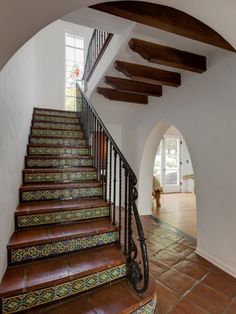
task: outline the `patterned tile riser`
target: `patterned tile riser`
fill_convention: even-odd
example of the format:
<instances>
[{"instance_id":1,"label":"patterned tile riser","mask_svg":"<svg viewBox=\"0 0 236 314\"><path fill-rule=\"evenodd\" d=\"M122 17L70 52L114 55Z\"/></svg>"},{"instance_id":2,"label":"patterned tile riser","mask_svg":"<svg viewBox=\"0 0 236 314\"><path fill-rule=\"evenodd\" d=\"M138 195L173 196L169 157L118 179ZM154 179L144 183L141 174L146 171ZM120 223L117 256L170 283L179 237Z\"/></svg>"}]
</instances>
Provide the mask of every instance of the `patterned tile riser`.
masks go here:
<instances>
[{"instance_id":1,"label":"patterned tile riser","mask_svg":"<svg viewBox=\"0 0 236 314\"><path fill-rule=\"evenodd\" d=\"M84 136L84 135L83 131L73 131L61 130L39 129L32 129L32 135L36 135L51 136L73 137L76 138L83 138Z\"/></svg>"},{"instance_id":2,"label":"patterned tile riser","mask_svg":"<svg viewBox=\"0 0 236 314\"><path fill-rule=\"evenodd\" d=\"M76 146L80 145L85 146L86 144L86 140L84 139L63 139L57 138L59 139L51 138L40 138L34 137L36 138L30 138L30 143L33 144L57 145L74 146L74 145Z\"/></svg>"},{"instance_id":3,"label":"patterned tile riser","mask_svg":"<svg viewBox=\"0 0 236 314\"><path fill-rule=\"evenodd\" d=\"M34 113L37 114L41 115L58 116L69 117L76 118L78 116L76 112L69 112L53 111L47 110L35 109Z\"/></svg>"},{"instance_id":4,"label":"patterned tile riser","mask_svg":"<svg viewBox=\"0 0 236 314\"><path fill-rule=\"evenodd\" d=\"M41 122L35 122L34 120L33 125L35 127L47 128L64 129L68 129L81 130L81 126L77 124L73 124L57 123Z\"/></svg>"},{"instance_id":5,"label":"patterned tile riser","mask_svg":"<svg viewBox=\"0 0 236 314\"><path fill-rule=\"evenodd\" d=\"M102 188L85 187L83 188L66 189L50 190L41 190L31 191L21 192L21 200L24 201L30 201L51 200L68 200L80 198L85 197L102 196Z\"/></svg>"},{"instance_id":6,"label":"patterned tile riser","mask_svg":"<svg viewBox=\"0 0 236 314\"><path fill-rule=\"evenodd\" d=\"M95 172L83 172L79 171L81 172L77 172L59 173L61 172L55 173L40 173L24 174L24 182L28 183L31 182L58 182L63 183L76 182L80 180L96 180L97 178L97 173Z\"/></svg>"},{"instance_id":7,"label":"patterned tile riser","mask_svg":"<svg viewBox=\"0 0 236 314\"><path fill-rule=\"evenodd\" d=\"M78 118L68 117L69 118L65 117L61 117L49 116L45 115L45 116L38 115L34 115L33 120L34 121L44 121L53 122L70 123L75 124L79 123L79 119Z\"/></svg>"},{"instance_id":8,"label":"patterned tile riser","mask_svg":"<svg viewBox=\"0 0 236 314\"><path fill-rule=\"evenodd\" d=\"M77 238L50 243L43 244L32 246L24 247L26 248L12 249L10 251L10 263L13 264L22 262L26 262L40 259L48 257L56 256L94 247L100 246L117 242L119 239L119 234L116 230L115 232L109 232L101 234L86 236L88 237Z\"/></svg>"},{"instance_id":9,"label":"patterned tile riser","mask_svg":"<svg viewBox=\"0 0 236 314\"><path fill-rule=\"evenodd\" d=\"M58 155L88 155L89 153L89 149L87 148L78 148L60 147L29 147L29 154L32 155L36 154L37 155Z\"/></svg>"},{"instance_id":10,"label":"patterned tile riser","mask_svg":"<svg viewBox=\"0 0 236 314\"><path fill-rule=\"evenodd\" d=\"M56 301L88 290L126 276L127 274L127 269L125 264L123 264L106 270L84 277L51 287L46 288L14 296L13 297L3 298L2 301L3 314L10 313L14 313L22 311L41 305L46 304L50 302Z\"/></svg>"},{"instance_id":11,"label":"patterned tile riser","mask_svg":"<svg viewBox=\"0 0 236 314\"><path fill-rule=\"evenodd\" d=\"M26 166L29 168L47 168L56 167L60 168L67 167L75 167L92 166L92 159L28 159L26 162Z\"/></svg>"},{"instance_id":12,"label":"patterned tile riser","mask_svg":"<svg viewBox=\"0 0 236 314\"><path fill-rule=\"evenodd\" d=\"M146 304L141 307L137 310L131 313L132 314L154 314L156 313L157 303L156 298L152 300Z\"/></svg>"},{"instance_id":13,"label":"patterned tile riser","mask_svg":"<svg viewBox=\"0 0 236 314\"><path fill-rule=\"evenodd\" d=\"M107 217L109 216L109 208L107 207L100 207L98 208L90 208L78 210L71 210L56 212L52 212L40 214L28 215L18 216L16 220L17 227L21 228L22 227L26 227L44 225L52 224L57 223L73 222L80 221L85 219L89 219Z\"/></svg>"}]
</instances>

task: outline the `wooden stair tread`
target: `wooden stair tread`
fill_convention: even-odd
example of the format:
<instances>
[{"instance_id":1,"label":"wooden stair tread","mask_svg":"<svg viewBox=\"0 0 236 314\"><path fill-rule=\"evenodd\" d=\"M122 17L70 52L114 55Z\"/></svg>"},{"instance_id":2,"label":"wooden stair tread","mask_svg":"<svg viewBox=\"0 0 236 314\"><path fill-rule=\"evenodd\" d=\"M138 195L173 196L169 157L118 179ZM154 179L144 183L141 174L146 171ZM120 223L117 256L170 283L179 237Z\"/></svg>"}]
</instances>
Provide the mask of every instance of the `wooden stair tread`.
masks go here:
<instances>
[{"instance_id":1,"label":"wooden stair tread","mask_svg":"<svg viewBox=\"0 0 236 314\"><path fill-rule=\"evenodd\" d=\"M73 172L91 172L96 171L96 168L91 166L92 167L86 167L68 168L51 168L53 169L47 168L35 168L25 169L24 168L23 173L31 173L29 174L36 173L55 173L62 172L60 173Z\"/></svg>"},{"instance_id":2,"label":"wooden stair tread","mask_svg":"<svg viewBox=\"0 0 236 314\"><path fill-rule=\"evenodd\" d=\"M33 227L26 229L20 230L16 230L11 237L8 244L9 249L29 246L41 244L45 243L49 243L60 240L64 240L97 234L116 231L119 229L115 226L112 226L108 218L104 219L97 220L87 222L77 223L68 224L54 225L47 227Z\"/></svg>"},{"instance_id":3,"label":"wooden stair tread","mask_svg":"<svg viewBox=\"0 0 236 314\"><path fill-rule=\"evenodd\" d=\"M93 199L83 199L79 200L57 201L44 201L28 203L20 203L16 209L15 215L17 216L23 214L31 214L42 213L61 210L65 211L66 210L70 210L74 209L76 210L89 208L102 207L108 206L108 203L101 198L97 198Z\"/></svg>"},{"instance_id":4,"label":"wooden stair tread","mask_svg":"<svg viewBox=\"0 0 236 314\"><path fill-rule=\"evenodd\" d=\"M0 286L0 297L13 295L23 293L37 289L48 287L95 273L121 264L125 264L126 260L120 248L116 245L110 245L105 247L95 248L79 252L72 253L67 255L50 258L39 261L35 261L17 266L9 266L6 271Z\"/></svg>"},{"instance_id":5,"label":"wooden stair tread","mask_svg":"<svg viewBox=\"0 0 236 314\"><path fill-rule=\"evenodd\" d=\"M58 304L53 305L44 307L38 310L30 311L29 310L28 314L39 314L43 313L48 314L78 314L78 308L80 314L126 314L135 312L136 310L152 301L156 296L156 291L155 284L153 280L151 281L150 286L144 295L136 293L126 278L119 281L111 283L111 285L102 287L79 297L68 298L68 299L63 301ZM144 313L152 313L150 312L141 312Z\"/></svg>"},{"instance_id":6,"label":"wooden stair tread","mask_svg":"<svg viewBox=\"0 0 236 314\"><path fill-rule=\"evenodd\" d=\"M23 184L20 188L20 192L27 191L39 190L52 189L62 189L79 188L100 187L103 185L99 182L94 180L92 180L88 182L86 181L78 183L79 182L73 183L31 183Z\"/></svg>"}]
</instances>

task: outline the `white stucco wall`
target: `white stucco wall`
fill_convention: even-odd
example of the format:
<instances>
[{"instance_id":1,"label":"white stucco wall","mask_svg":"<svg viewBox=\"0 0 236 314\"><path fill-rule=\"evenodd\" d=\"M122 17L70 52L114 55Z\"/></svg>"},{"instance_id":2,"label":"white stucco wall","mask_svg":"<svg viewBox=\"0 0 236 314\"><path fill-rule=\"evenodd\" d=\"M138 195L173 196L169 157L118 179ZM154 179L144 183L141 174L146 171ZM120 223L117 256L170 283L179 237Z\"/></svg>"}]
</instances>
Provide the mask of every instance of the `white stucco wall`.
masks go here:
<instances>
[{"instance_id":1,"label":"white stucco wall","mask_svg":"<svg viewBox=\"0 0 236 314\"><path fill-rule=\"evenodd\" d=\"M57 21L40 32L20 49L0 73L0 178L0 213L1 217L0 222L0 279L5 269L7 260L7 251L6 247L14 226L14 212L19 200L19 194L18 190L21 184L22 176L21 172L24 167L24 160L32 116L33 107L42 107L49 108L64 109L64 79L65 59L64 36L65 29L72 32L77 32L83 36L91 36L91 30L69 23L61 21Z\"/></svg>"},{"instance_id":2,"label":"white stucco wall","mask_svg":"<svg viewBox=\"0 0 236 314\"><path fill-rule=\"evenodd\" d=\"M175 125L184 136L190 153L196 178L198 237L197 251L228 272L236 276L236 239L235 180L236 172L235 159L236 149L234 144L236 131L236 58L235 54L218 50L215 54L208 57L208 70L204 74L189 77L180 88L176 89L171 88L165 89L165 94L160 98L149 97L149 104L146 106L116 102L110 102L109 107L106 99L94 94L92 100L100 114L111 121L120 119L122 127L122 149L126 157L136 173L139 181L139 210L141 214L151 214L151 180L153 163L159 141L170 125Z\"/></svg>"}]
</instances>

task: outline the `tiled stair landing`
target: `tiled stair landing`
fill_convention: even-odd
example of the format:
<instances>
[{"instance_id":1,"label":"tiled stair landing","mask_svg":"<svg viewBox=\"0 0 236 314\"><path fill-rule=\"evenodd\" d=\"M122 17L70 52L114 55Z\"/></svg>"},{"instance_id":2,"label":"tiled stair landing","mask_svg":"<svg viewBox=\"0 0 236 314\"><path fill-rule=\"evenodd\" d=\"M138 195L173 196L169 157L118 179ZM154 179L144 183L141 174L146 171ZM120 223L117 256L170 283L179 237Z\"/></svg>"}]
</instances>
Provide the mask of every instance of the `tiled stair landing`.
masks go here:
<instances>
[{"instance_id":1,"label":"tiled stair landing","mask_svg":"<svg viewBox=\"0 0 236 314\"><path fill-rule=\"evenodd\" d=\"M78 117L77 113L40 109L35 108L28 148L28 154L25 159L25 168L23 172L23 184L20 189L20 203L15 212L15 230L8 244L8 266L0 287L1 313L19 313L23 312L34 313L96 313L99 308L100 313L154 313L155 303L155 290L152 284L145 294L139 296L128 283L126 261L119 244L119 228L110 224L109 213L109 205L103 198L103 186L97 179L97 173L94 167L90 150Z\"/></svg>"}]
</instances>

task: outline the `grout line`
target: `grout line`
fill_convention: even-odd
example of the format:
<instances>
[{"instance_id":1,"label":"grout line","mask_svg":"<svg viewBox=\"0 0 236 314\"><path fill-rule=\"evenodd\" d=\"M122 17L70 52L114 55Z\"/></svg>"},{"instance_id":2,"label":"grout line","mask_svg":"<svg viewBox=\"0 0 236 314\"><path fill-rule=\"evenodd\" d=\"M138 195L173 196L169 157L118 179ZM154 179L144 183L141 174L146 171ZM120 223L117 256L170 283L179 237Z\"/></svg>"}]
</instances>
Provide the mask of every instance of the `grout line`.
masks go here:
<instances>
[{"instance_id":1,"label":"grout line","mask_svg":"<svg viewBox=\"0 0 236 314\"><path fill-rule=\"evenodd\" d=\"M176 233L178 233L183 236L189 240L194 241L196 241L196 238L193 237L180 230L175 227L164 221L159 218L156 217L152 215L149 215L150 218L155 221L160 223L161 224L166 225L172 228L178 232Z\"/></svg>"}]
</instances>

